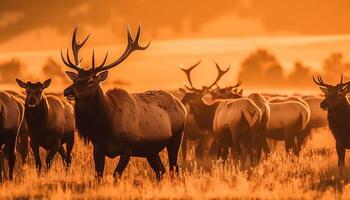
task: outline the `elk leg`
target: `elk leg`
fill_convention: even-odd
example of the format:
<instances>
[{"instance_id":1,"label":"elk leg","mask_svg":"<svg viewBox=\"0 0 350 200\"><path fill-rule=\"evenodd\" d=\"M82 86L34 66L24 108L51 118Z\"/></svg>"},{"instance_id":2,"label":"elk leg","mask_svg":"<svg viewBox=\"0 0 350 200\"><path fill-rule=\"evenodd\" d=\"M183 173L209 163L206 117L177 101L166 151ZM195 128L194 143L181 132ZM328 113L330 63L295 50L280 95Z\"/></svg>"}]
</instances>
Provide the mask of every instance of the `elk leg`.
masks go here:
<instances>
[{"instance_id":1,"label":"elk leg","mask_svg":"<svg viewBox=\"0 0 350 200\"><path fill-rule=\"evenodd\" d=\"M170 141L167 147L167 151L168 155L170 170L172 176L174 170L177 175L179 171L177 160L178 158L178 154L179 148L181 144L182 137L182 133L183 130L180 131L182 132L177 133L175 133L173 137Z\"/></svg>"},{"instance_id":2,"label":"elk leg","mask_svg":"<svg viewBox=\"0 0 350 200\"><path fill-rule=\"evenodd\" d=\"M132 154L132 151L130 150L125 150L125 152L123 152L123 153L120 157L120 159L117 165L117 167L116 167L113 175L115 179L119 178L121 177L123 172L128 164L129 161Z\"/></svg>"},{"instance_id":3,"label":"elk leg","mask_svg":"<svg viewBox=\"0 0 350 200\"><path fill-rule=\"evenodd\" d=\"M345 165L345 148L343 147L344 146L338 143L336 143L336 149L338 157L338 166L339 168L343 168Z\"/></svg>"},{"instance_id":4,"label":"elk leg","mask_svg":"<svg viewBox=\"0 0 350 200\"><path fill-rule=\"evenodd\" d=\"M71 135L70 133L70 136L66 144L67 154L66 152L67 159L66 161L67 163L68 168L71 164L71 154L74 144L74 131Z\"/></svg>"},{"instance_id":5,"label":"elk leg","mask_svg":"<svg viewBox=\"0 0 350 200\"><path fill-rule=\"evenodd\" d=\"M16 139L17 134L15 133L10 133L9 142L8 140L7 149L8 157L9 175L9 179L12 180L13 178L13 173L16 157L15 153Z\"/></svg>"},{"instance_id":6,"label":"elk leg","mask_svg":"<svg viewBox=\"0 0 350 200\"><path fill-rule=\"evenodd\" d=\"M187 152L187 138L184 137L181 145L182 155L182 159L184 164L186 162Z\"/></svg>"},{"instance_id":7,"label":"elk leg","mask_svg":"<svg viewBox=\"0 0 350 200\"><path fill-rule=\"evenodd\" d=\"M58 148L58 152L62 159L64 165L68 166L67 159L67 157L64 149L63 146L60 146L59 150Z\"/></svg>"},{"instance_id":8,"label":"elk leg","mask_svg":"<svg viewBox=\"0 0 350 200\"><path fill-rule=\"evenodd\" d=\"M95 144L93 151L93 154L95 167L96 175L97 179L101 179L103 176L104 169L105 163L105 156L103 152L97 148Z\"/></svg>"},{"instance_id":9,"label":"elk leg","mask_svg":"<svg viewBox=\"0 0 350 200\"><path fill-rule=\"evenodd\" d=\"M20 154L22 161L22 165L24 165L26 163L29 152L28 150L29 144L29 138L26 132L25 133L24 123L21 124L23 125L21 125L17 139L17 142L16 149Z\"/></svg>"},{"instance_id":10,"label":"elk leg","mask_svg":"<svg viewBox=\"0 0 350 200\"><path fill-rule=\"evenodd\" d=\"M36 166L38 173L39 176L41 172L42 163L41 162L39 150L39 145L34 142L31 139L30 145L33 152L35 158Z\"/></svg>"},{"instance_id":11,"label":"elk leg","mask_svg":"<svg viewBox=\"0 0 350 200\"><path fill-rule=\"evenodd\" d=\"M48 152L46 158L46 165L48 171L50 169L52 164L52 159L53 161L54 157L61 146L60 143L60 141L57 141L55 145L54 143L54 145Z\"/></svg>"},{"instance_id":12,"label":"elk leg","mask_svg":"<svg viewBox=\"0 0 350 200\"><path fill-rule=\"evenodd\" d=\"M1 148L1 144L0 146L0 182L3 182L3 174L6 174L4 173L5 163L5 157Z\"/></svg>"},{"instance_id":13,"label":"elk leg","mask_svg":"<svg viewBox=\"0 0 350 200\"><path fill-rule=\"evenodd\" d=\"M147 157L147 160L149 164L156 174L156 177L158 181L162 179L164 172L165 174L165 169L159 156L159 154L155 154L157 155L154 155Z\"/></svg>"}]
</instances>

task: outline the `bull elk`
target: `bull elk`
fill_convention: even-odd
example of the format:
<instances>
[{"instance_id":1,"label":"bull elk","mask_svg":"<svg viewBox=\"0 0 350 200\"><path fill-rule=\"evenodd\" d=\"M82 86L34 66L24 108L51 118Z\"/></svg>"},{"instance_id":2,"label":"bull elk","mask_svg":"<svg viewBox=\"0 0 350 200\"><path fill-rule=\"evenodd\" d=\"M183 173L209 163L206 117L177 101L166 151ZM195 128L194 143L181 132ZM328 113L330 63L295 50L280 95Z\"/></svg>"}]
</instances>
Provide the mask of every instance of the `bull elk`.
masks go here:
<instances>
[{"instance_id":1,"label":"bull elk","mask_svg":"<svg viewBox=\"0 0 350 200\"><path fill-rule=\"evenodd\" d=\"M79 50L84 45L88 38L87 36L82 43L77 43L76 36L77 29L74 30L72 41L72 50L75 61L71 61L68 51L65 59L61 51L62 61L70 68L77 72L66 71L66 74L74 83L64 90L64 96L75 101L74 110L77 128L80 135L93 143L93 152L96 174L99 179L102 178L105 164L105 157L114 158L120 155L120 159L113 174L115 178L119 178L122 174L132 156L141 157L145 157L156 174L157 180L166 172L158 153L167 147L170 169L171 172L178 172L178 166L177 161L179 148L181 143L186 117L186 111L181 101L168 92L162 91L151 91L132 94L122 89L113 89L106 92L102 89L101 83L107 78L108 70L119 65L133 52L137 50L145 50L150 45L142 46L139 45L140 33L140 27L139 27L135 38L132 38L129 28L127 32L127 38L128 44L122 55L112 63L106 65L107 53L102 63L98 66L95 65L94 52L92 55L92 67L89 69L84 69L80 67L81 61L79 57Z\"/></svg>"},{"instance_id":2,"label":"bull elk","mask_svg":"<svg viewBox=\"0 0 350 200\"><path fill-rule=\"evenodd\" d=\"M318 85L321 90L325 95L324 100L320 103L320 107L324 110L328 112L327 115L330 130L331 130L336 142L336 148L338 159L338 166L341 168L345 167L345 150L350 148L350 137L349 133L350 123L350 106L348 101L347 96L349 92L350 81L343 83L343 77L342 75L339 84L333 85L327 84L323 81L321 76L317 76L317 78L313 77L313 80L317 86Z\"/></svg>"},{"instance_id":3,"label":"bull elk","mask_svg":"<svg viewBox=\"0 0 350 200\"><path fill-rule=\"evenodd\" d=\"M185 95L183 96L182 101L185 105L188 111L184 136L182 146L182 150L183 160L186 160L187 144L188 140L199 140L195 150L196 157L202 158L204 151L208 150L211 142L212 136L211 132L212 128L212 121L214 117L214 110L207 106L203 104L202 100L202 96L209 92L213 92L216 98L224 98L225 94L212 89L218 82L228 71L229 67L225 70L221 69L219 65L215 62L216 67L218 72L217 76L213 83L208 86L204 86L200 89L195 88L192 81L191 76L191 72L199 65L201 61L198 61L197 63L186 69L181 66L181 71L185 72L187 79L190 85L189 86L185 85L185 89L181 89ZM229 88L233 89L239 86L238 84ZM224 90L228 92L228 89Z\"/></svg>"},{"instance_id":4,"label":"bull elk","mask_svg":"<svg viewBox=\"0 0 350 200\"><path fill-rule=\"evenodd\" d=\"M46 156L46 166L49 170L53 159L57 152L59 153L62 158L64 163L69 166L71 162L71 153L74 142L74 118L72 106L65 100L57 97L43 94L44 90L49 87L51 80L50 78L42 83L40 82L33 83L29 81L28 82L24 82L18 79L16 79L19 86L24 89L26 93L24 118L29 130L30 144L32 150L34 154L37 170L40 175L42 165L39 152L39 147L43 148L48 152ZM66 144L66 151L64 150L63 145Z\"/></svg>"}]
</instances>

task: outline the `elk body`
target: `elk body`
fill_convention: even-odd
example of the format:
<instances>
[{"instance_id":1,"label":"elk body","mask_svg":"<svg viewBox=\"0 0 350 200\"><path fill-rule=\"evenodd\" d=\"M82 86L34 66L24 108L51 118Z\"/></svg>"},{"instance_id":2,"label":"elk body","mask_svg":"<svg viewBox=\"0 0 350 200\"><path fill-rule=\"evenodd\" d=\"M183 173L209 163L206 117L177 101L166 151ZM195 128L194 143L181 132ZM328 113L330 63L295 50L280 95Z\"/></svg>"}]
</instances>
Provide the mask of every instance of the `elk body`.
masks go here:
<instances>
[{"instance_id":1,"label":"elk body","mask_svg":"<svg viewBox=\"0 0 350 200\"><path fill-rule=\"evenodd\" d=\"M310 116L310 112L308 107L304 104L300 102L296 101L284 101L280 102L269 103L270 111L270 117L267 129L263 134L263 136L270 139L279 140L283 140L285 143L286 152L292 149L295 154L298 155L300 150L296 142L307 126L309 122Z\"/></svg>"},{"instance_id":2,"label":"elk body","mask_svg":"<svg viewBox=\"0 0 350 200\"><path fill-rule=\"evenodd\" d=\"M350 106L346 95L350 92L349 89L350 81L343 83L343 76L339 83L335 85L325 84L320 75L319 77L318 75L317 80L313 77L314 82L318 85L321 90L326 96L320 104L320 107L327 112L327 117L330 130L331 130L336 142L336 148L338 159L338 166L342 169L345 165L345 150L350 148L350 136L349 132L350 126Z\"/></svg>"},{"instance_id":3,"label":"elk body","mask_svg":"<svg viewBox=\"0 0 350 200\"><path fill-rule=\"evenodd\" d=\"M69 99L74 99L75 103L74 110L77 128L80 135L93 143L93 154L96 172L100 179L103 175L106 156L112 158L120 155L120 160L114 172L114 177L117 178L121 176L129 161L132 156L148 158L146 159L156 174L157 178L160 179L165 170L159 155L159 152L166 148L168 153L170 168L171 173L178 170L177 158L182 139L186 116L186 111L181 101L168 92L162 91L150 91L142 93L131 94L121 89L112 89L105 93L101 86L101 82L107 78L108 70L118 65L126 59L134 50L145 50L148 46L143 47L139 46L140 26L134 40L131 35L128 29L128 45L125 51L120 58L110 64L106 65L107 55L101 65L95 67L94 56L91 69L87 70L80 68L80 62L78 54L79 50L86 42L87 38L80 44L76 42L76 29L74 32L72 42L72 48L74 56L74 64L70 59L67 53L67 60L62 56L63 62L69 67L77 71L77 73L71 72L66 72L73 82L73 84L64 90L64 95Z\"/></svg>"},{"instance_id":4,"label":"elk body","mask_svg":"<svg viewBox=\"0 0 350 200\"><path fill-rule=\"evenodd\" d=\"M213 130L216 138L217 137L221 139L219 143L223 144L227 137L228 136L232 142L233 149L235 156L243 161L244 155L248 155L252 156L256 150L258 137L257 132L260 126L262 115L260 108L250 99L246 98L240 98L238 99L215 100L209 105L216 107L215 112L213 123ZM227 155L227 152L224 152L223 156Z\"/></svg>"},{"instance_id":5,"label":"elk body","mask_svg":"<svg viewBox=\"0 0 350 200\"><path fill-rule=\"evenodd\" d=\"M19 154L20 155L22 160L22 164L25 164L27 160L29 153L29 132L28 127L25 120L22 121L21 125L17 138L16 146L16 150ZM24 108L25 97L23 94L8 90L9 91L5 91L18 98L19 100L23 105Z\"/></svg>"},{"instance_id":6,"label":"elk body","mask_svg":"<svg viewBox=\"0 0 350 200\"><path fill-rule=\"evenodd\" d=\"M16 157L15 154L16 139L23 119L24 113L24 108L23 104L20 99L8 93L4 92L0 92L0 118L1 116L0 125L0 146L5 148L1 148L1 156L2 156L1 161L3 161L5 156L8 158L9 174L9 179L12 180L13 178L13 171ZM2 180L2 173L3 169L0 169L0 180ZM1 163L0 168L4 165ZM3 154L8 154L4 156Z\"/></svg>"},{"instance_id":7,"label":"elk body","mask_svg":"<svg viewBox=\"0 0 350 200\"><path fill-rule=\"evenodd\" d=\"M39 151L39 147L41 147L48 151L46 158L46 165L49 170L53 159L57 152L58 152L67 166L69 166L71 162L71 153L74 143L74 120L73 109L69 103L63 99L53 96L43 94L43 90L50 86L51 78L42 83L38 82L37 83L27 82L26 83L18 79L16 79L19 86L25 89L26 93L25 106L25 112L24 116L29 130L30 141L30 145L35 157L36 166L40 174L41 166L42 166ZM64 150L63 145L66 144L66 151Z\"/></svg>"}]
</instances>

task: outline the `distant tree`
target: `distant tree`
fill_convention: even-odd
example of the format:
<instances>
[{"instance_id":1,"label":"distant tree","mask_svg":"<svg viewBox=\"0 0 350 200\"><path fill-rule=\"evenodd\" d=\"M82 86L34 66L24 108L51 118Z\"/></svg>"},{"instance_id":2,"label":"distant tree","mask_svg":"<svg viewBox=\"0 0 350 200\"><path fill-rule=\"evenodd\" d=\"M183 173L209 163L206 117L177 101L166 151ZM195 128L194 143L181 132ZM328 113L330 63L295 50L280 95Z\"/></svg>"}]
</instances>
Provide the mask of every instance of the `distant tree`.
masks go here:
<instances>
[{"instance_id":1,"label":"distant tree","mask_svg":"<svg viewBox=\"0 0 350 200\"><path fill-rule=\"evenodd\" d=\"M323 65L322 68L324 76L329 80L334 81L338 81L341 74L345 75L345 76L349 77L350 73L350 63L344 61L344 57L342 53L337 52L332 54L323 61Z\"/></svg>"},{"instance_id":2,"label":"distant tree","mask_svg":"<svg viewBox=\"0 0 350 200\"><path fill-rule=\"evenodd\" d=\"M43 68L43 71L45 75L52 78L56 78L61 79L62 82L68 82L68 79L67 79L63 69L62 69L61 65L58 64L54 59L50 58L49 57Z\"/></svg>"},{"instance_id":3,"label":"distant tree","mask_svg":"<svg viewBox=\"0 0 350 200\"><path fill-rule=\"evenodd\" d=\"M17 59L12 59L12 60L5 62L1 63L0 66L1 82L4 83L14 83L15 77L16 77L20 76L22 67L22 63Z\"/></svg>"},{"instance_id":4,"label":"distant tree","mask_svg":"<svg viewBox=\"0 0 350 200\"><path fill-rule=\"evenodd\" d=\"M310 67L307 66L303 64L299 61L298 61L296 62L295 62L293 71L288 75L287 79L287 83L288 87L313 87L314 85L312 81L312 73Z\"/></svg>"},{"instance_id":5,"label":"distant tree","mask_svg":"<svg viewBox=\"0 0 350 200\"><path fill-rule=\"evenodd\" d=\"M239 79L243 81L246 84L252 86L258 86L279 87L284 84L284 75L282 66L280 65L275 56L270 53L264 49L259 49L254 52L250 54L247 58L244 59L241 65L239 73Z\"/></svg>"}]
</instances>

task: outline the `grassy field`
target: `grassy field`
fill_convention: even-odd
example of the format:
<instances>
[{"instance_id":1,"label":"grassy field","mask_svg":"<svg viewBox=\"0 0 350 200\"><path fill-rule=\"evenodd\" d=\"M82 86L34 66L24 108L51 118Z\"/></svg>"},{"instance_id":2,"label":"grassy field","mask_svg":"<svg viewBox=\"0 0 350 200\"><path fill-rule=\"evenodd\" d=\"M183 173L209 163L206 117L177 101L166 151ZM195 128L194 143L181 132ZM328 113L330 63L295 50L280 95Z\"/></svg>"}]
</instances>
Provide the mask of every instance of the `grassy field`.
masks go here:
<instances>
[{"instance_id":1,"label":"grassy field","mask_svg":"<svg viewBox=\"0 0 350 200\"><path fill-rule=\"evenodd\" d=\"M216 161L204 160L181 163L181 172L179 176L173 179L167 174L161 182L156 181L153 172L144 159L133 158L120 181L115 182L112 175L118 159L107 159L104 180L99 184L94 178L94 173L91 146L85 146L79 139L74 148L72 167L67 171L63 167L60 158L56 156L54 165L49 172L44 171L41 177L37 177L32 155L25 167L16 166L15 180L11 182L6 181L0 187L0 199L9 198L33 198L67 199L71 198L88 199L97 198L101 199L128 198L156 199L173 198L179 199L228 198L260 198L264 199L295 198L318 198L323 199L350 198L350 170L348 166L341 174L336 165L337 160L332 136L326 128L314 132L312 139L307 143L299 158L284 153L282 145L278 145L276 149L269 158L263 160L257 167L243 170L239 169L230 160L226 165ZM167 163L165 153L162 157L163 162ZM347 162L349 166L349 157L347 155Z\"/></svg>"}]
</instances>

